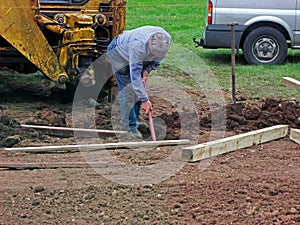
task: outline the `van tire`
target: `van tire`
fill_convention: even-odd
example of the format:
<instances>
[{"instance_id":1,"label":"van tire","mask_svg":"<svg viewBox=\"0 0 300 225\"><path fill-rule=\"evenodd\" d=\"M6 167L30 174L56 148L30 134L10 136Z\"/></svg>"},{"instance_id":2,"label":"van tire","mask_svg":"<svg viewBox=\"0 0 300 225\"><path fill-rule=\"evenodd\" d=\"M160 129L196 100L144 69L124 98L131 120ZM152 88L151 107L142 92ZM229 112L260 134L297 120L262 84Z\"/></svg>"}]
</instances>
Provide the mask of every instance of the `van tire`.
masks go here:
<instances>
[{"instance_id":1,"label":"van tire","mask_svg":"<svg viewBox=\"0 0 300 225\"><path fill-rule=\"evenodd\" d=\"M246 38L243 47L244 57L249 64L262 65L270 65L281 64L286 60L288 48L287 42L284 36L281 32L274 28L268 27L260 27L250 32Z\"/></svg>"}]
</instances>

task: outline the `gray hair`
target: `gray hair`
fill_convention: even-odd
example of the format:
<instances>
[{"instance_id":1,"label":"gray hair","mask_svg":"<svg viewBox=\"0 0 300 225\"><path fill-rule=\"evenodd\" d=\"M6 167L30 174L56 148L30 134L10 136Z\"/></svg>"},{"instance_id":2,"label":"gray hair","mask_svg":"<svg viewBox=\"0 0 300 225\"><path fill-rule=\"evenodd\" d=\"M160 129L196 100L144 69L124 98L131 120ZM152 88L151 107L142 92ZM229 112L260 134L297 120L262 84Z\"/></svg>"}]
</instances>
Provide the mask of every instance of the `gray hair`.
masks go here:
<instances>
[{"instance_id":1,"label":"gray hair","mask_svg":"<svg viewBox=\"0 0 300 225\"><path fill-rule=\"evenodd\" d=\"M170 45L169 40L165 34L161 33L154 33L150 38L148 42L149 49L152 54L157 57L162 58L166 56L168 52L169 48Z\"/></svg>"}]
</instances>

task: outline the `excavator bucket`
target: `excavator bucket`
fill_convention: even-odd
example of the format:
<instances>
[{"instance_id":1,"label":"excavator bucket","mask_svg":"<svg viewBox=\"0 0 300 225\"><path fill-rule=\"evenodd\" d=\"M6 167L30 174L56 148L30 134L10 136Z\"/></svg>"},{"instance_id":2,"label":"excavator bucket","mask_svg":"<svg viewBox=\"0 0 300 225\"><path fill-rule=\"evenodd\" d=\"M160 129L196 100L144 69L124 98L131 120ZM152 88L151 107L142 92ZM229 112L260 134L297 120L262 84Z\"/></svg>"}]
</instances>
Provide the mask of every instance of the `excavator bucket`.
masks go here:
<instances>
[{"instance_id":1,"label":"excavator bucket","mask_svg":"<svg viewBox=\"0 0 300 225\"><path fill-rule=\"evenodd\" d=\"M60 64L56 55L43 34L34 17L37 15L38 5L39 4L38 0L0 0L0 35L29 60L41 70L44 74L57 83L62 89L68 77L64 69Z\"/></svg>"}]
</instances>

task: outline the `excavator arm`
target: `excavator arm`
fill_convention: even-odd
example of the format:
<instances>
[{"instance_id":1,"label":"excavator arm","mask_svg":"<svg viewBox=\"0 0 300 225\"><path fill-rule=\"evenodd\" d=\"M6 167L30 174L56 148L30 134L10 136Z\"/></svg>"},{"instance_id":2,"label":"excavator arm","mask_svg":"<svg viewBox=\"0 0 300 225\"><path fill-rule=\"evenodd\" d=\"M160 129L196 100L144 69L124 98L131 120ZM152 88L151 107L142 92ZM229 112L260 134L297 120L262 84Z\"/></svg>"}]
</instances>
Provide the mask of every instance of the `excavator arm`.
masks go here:
<instances>
[{"instance_id":1,"label":"excavator arm","mask_svg":"<svg viewBox=\"0 0 300 225\"><path fill-rule=\"evenodd\" d=\"M78 84L78 80L85 81L82 85L90 86L95 84L99 79L94 76L101 76L101 71L94 72L90 66L94 61L106 52L108 45L115 36L122 32L125 28L126 4L125 0L14 0L0 0L0 64L11 63L18 66L19 60L28 64L29 61L49 78L55 82L59 88L64 88L66 83Z\"/></svg>"}]
</instances>

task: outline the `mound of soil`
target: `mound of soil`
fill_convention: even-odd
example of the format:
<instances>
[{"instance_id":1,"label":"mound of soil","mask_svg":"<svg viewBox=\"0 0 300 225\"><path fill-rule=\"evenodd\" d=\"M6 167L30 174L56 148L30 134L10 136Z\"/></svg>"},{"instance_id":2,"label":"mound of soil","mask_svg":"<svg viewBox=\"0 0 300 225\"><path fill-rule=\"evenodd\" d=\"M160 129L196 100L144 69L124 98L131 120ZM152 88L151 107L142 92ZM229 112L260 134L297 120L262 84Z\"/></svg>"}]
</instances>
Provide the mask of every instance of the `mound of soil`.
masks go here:
<instances>
[{"instance_id":1,"label":"mound of soil","mask_svg":"<svg viewBox=\"0 0 300 225\"><path fill-rule=\"evenodd\" d=\"M234 131L238 133L260 129L276 125L288 125L293 128L300 128L300 105L299 101L294 100L290 101L278 99L273 99L267 98L265 101L256 103L243 103L241 112L237 112L232 105L227 105L225 110L223 112L220 108L217 108L215 114L220 114L226 111L226 131ZM208 108L202 108L199 112L200 127L205 128L209 128L212 126L211 115L211 110Z\"/></svg>"},{"instance_id":2,"label":"mound of soil","mask_svg":"<svg viewBox=\"0 0 300 225\"><path fill-rule=\"evenodd\" d=\"M60 127L65 127L66 125L66 116L64 112L60 111L55 111L43 110L37 112L31 117L26 122L26 124L37 125L51 126Z\"/></svg>"},{"instance_id":3,"label":"mound of soil","mask_svg":"<svg viewBox=\"0 0 300 225\"><path fill-rule=\"evenodd\" d=\"M29 132L20 127L20 123L18 122L14 119L6 115L2 115L0 118L0 146L9 148L17 145L23 140L33 142L41 137L39 133L33 130L29 131Z\"/></svg>"},{"instance_id":4,"label":"mound of soil","mask_svg":"<svg viewBox=\"0 0 300 225\"><path fill-rule=\"evenodd\" d=\"M241 113L242 114L236 114L232 108L230 107L227 108L227 129L230 130L243 131L241 132L255 130L276 125L288 125L293 128L299 128L300 124L300 105L298 101L291 101L276 99L266 99L265 102L256 105L252 104L245 104Z\"/></svg>"}]
</instances>

